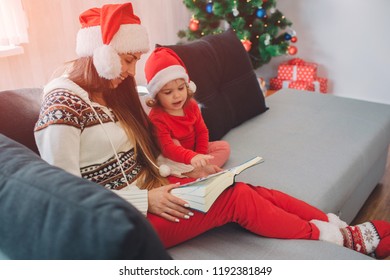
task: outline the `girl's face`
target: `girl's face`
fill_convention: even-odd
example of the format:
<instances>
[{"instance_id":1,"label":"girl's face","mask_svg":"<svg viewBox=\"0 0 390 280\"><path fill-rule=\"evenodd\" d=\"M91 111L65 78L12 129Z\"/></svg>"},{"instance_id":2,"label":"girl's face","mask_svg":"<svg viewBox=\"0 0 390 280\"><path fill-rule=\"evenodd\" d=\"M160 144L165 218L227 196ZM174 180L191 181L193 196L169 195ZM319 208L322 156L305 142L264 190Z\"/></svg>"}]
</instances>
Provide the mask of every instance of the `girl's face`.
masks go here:
<instances>
[{"instance_id":1,"label":"girl's face","mask_svg":"<svg viewBox=\"0 0 390 280\"><path fill-rule=\"evenodd\" d=\"M188 93L187 92L187 87L186 83L184 79L177 79L167 83L158 93L156 97L166 112L172 115L181 115L183 111L183 106L186 102Z\"/></svg>"},{"instance_id":2,"label":"girl's face","mask_svg":"<svg viewBox=\"0 0 390 280\"><path fill-rule=\"evenodd\" d=\"M111 81L112 86L113 88L117 88L120 83L129 76L133 76L134 77L136 73L136 64L141 57L142 53L138 52L140 53L132 53L120 54L121 64L122 65L121 69L121 73L119 77L112 80Z\"/></svg>"}]
</instances>

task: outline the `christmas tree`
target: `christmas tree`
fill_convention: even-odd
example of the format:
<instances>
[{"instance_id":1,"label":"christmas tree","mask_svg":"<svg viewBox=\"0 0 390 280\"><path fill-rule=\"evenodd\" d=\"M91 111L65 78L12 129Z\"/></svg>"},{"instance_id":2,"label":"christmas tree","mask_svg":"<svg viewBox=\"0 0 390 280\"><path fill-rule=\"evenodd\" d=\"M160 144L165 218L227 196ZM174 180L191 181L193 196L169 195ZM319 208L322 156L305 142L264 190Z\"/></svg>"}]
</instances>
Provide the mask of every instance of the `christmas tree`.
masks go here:
<instances>
[{"instance_id":1,"label":"christmas tree","mask_svg":"<svg viewBox=\"0 0 390 280\"><path fill-rule=\"evenodd\" d=\"M181 38L186 38L191 41L206 35L224 32L228 28L232 28L245 47L251 59L254 70L269 62L272 57L288 54L293 55L297 53L297 48L291 44L297 42L296 32L289 27L293 24L276 8L276 0L183 0L183 2L189 10L193 13L188 29L179 31L178 36Z\"/></svg>"}]
</instances>

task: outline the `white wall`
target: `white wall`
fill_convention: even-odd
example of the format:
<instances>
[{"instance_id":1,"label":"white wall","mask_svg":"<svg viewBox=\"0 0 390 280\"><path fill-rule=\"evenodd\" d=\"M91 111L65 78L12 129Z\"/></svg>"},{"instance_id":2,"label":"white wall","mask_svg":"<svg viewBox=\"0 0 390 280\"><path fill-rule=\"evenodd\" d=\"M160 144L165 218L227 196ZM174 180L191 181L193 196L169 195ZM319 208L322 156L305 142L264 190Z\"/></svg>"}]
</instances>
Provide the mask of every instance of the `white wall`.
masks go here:
<instances>
[{"instance_id":1,"label":"white wall","mask_svg":"<svg viewBox=\"0 0 390 280\"><path fill-rule=\"evenodd\" d=\"M388 29L390 25L390 0L375 0L371 1L357 0L278 0L277 6L293 23L292 27L297 33L298 40L296 44L298 51L297 57L319 64L319 75L329 78L330 94L390 104L390 91L387 81L390 80L388 68L390 64L390 38ZM261 76L268 78L276 76L278 63L293 58L289 56L283 56L272 60L269 64L256 71Z\"/></svg>"},{"instance_id":2,"label":"white wall","mask_svg":"<svg viewBox=\"0 0 390 280\"><path fill-rule=\"evenodd\" d=\"M387 30L390 25L390 0L277 0L277 6L293 23L292 28L296 30L298 38L298 57L320 64L318 75L329 78L329 90L332 94L390 104L390 91L387 84L388 78L387 68L390 64L390 37ZM29 29L30 43L25 46L25 54L7 58L0 58L0 90L43 85L51 78L53 71L65 61L75 58L74 46L76 34L79 28L78 14L87 8L113 2L104 0L22 0L29 20ZM181 0L132 0L135 11L149 31L152 47L155 43L172 44L178 43L177 31L186 27L189 23L190 13L184 6ZM258 75L268 79L277 75L277 64L293 57L285 56L272 59L271 63L257 70ZM137 82L144 83L143 67L145 55L137 67ZM118 0L114 2L127 2L127 0Z\"/></svg>"},{"instance_id":3,"label":"white wall","mask_svg":"<svg viewBox=\"0 0 390 280\"><path fill-rule=\"evenodd\" d=\"M78 18L79 14L89 8L101 6L108 3L120 3L129 2L129 0L55 0L21 0L28 19L29 25L28 31L29 35L29 44L23 44L25 54L7 57L0 57L0 90L42 86L63 70L64 63L76 58L75 48L76 40L76 35L80 27ZM180 0L131 0L135 13L141 18L142 24L148 29L150 37L150 46L154 47L155 43L166 44L174 44L178 42L177 32L189 25L190 13ZM145 54L137 66L137 82L144 83L143 67L146 59Z\"/></svg>"}]
</instances>

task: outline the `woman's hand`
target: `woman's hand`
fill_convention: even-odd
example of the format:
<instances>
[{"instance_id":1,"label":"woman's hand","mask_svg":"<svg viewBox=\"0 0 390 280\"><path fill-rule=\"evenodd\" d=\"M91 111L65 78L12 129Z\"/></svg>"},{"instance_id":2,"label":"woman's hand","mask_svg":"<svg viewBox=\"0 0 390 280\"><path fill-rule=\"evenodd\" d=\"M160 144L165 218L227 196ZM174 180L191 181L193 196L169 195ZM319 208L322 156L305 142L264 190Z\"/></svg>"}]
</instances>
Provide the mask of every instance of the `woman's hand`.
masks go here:
<instances>
[{"instance_id":1,"label":"woman's hand","mask_svg":"<svg viewBox=\"0 0 390 280\"><path fill-rule=\"evenodd\" d=\"M191 178L196 178L194 179L205 177L209 175L214 174L223 170L224 169L222 169L216 165L207 165L205 166L197 168L194 168L194 170L190 172L182 174L184 175Z\"/></svg>"},{"instance_id":2,"label":"woman's hand","mask_svg":"<svg viewBox=\"0 0 390 280\"><path fill-rule=\"evenodd\" d=\"M174 188L180 187L178 183L156 188L148 191L148 211L153 214L160 216L170 221L175 222L179 222L179 219L189 219L194 214L188 209L189 204L185 201L171 194L170 191Z\"/></svg>"}]
</instances>

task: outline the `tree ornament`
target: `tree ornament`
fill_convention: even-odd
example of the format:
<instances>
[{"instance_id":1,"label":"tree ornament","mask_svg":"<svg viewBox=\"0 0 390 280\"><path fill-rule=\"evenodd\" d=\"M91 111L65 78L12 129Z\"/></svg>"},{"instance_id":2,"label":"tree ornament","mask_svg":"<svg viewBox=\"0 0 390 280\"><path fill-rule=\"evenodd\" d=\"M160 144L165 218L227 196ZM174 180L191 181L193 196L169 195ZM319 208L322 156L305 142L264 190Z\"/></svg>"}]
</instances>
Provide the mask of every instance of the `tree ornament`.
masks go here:
<instances>
[{"instance_id":1,"label":"tree ornament","mask_svg":"<svg viewBox=\"0 0 390 280\"><path fill-rule=\"evenodd\" d=\"M246 39L242 39L241 41L246 51L249 52L251 48L252 42L250 40Z\"/></svg>"},{"instance_id":2,"label":"tree ornament","mask_svg":"<svg viewBox=\"0 0 390 280\"><path fill-rule=\"evenodd\" d=\"M298 37L294 36L290 38L292 39L290 40L292 43L296 43L298 39L296 38Z\"/></svg>"},{"instance_id":3,"label":"tree ornament","mask_svg":"<svg viewBox=\"0 0 390 280\"><path fill-rule=\"evenodd\" d=\"M268 63L274 57L288 54L287 49L289 45L295 45L284 37L286 32L291 36L290 39L295 36L295 31L287 32L288 28L292 24L276 6L276 0L182 0L185 5L192 13L197 21L193 20L189 20L186 30L178 32L179 38L186 38L190 41L201 38L207 35L218 34L230 29L234 31L239 39L243 39L242 43L245 48L250 54L250 58L253 68L256 69L263 65Z\"/></svg>"},{"instance_id":4,"label":"tree ornament","mask_svg":"<svg viewBox=\"0 0 390 280\"><path fill-rule=\"evenodd\" d=\"M285 33L284 38L286 41L291 40L292 36L288 33Z\"/></svg>"},{"instance_id":5,"label":"tree ornament","mask_svg":"<svg viewBox=\"0 0 390 280\"><path fill-rule=\"evenodd\" d=\"M206 12L210 14L214 13L213 12L213 3L214 2L210 1L206 4Z\"/></svg>"},{"instance_id":6,"label":"tree ornament","mask_svg":"<svg viewBox=\"0 0 390 280\"><path fill-rule=\"evenodd\" d=\"M236 17L239 15L239 10L237 9L236 0L233 8L232 11L233 16Z\"/></svg>"},{"instance_id":7,"label":"tree ornament","mask_svg":"<svg viewBox=\"0 0 390 280\"><path fill-rule=\"evenodd\" d=\"M198 20L194 18L193 17L190 21L189 28L191 31L197 31L199 28L199 20Z\"/></svg>"},{"instance_id":8,"label":"tree ornament","mask_svg":"<svg viewBox=\"0 0 390 280\"><path fill-rule=\"evenodd\" d=\"M270 44L271 36L267 33L264 40L264 45L267 46Z\"/></svg>"},{"instance_id":9,"label":"tree ornament","mask_svg":"<svg viewBox=\"0 0 390 280\"><path fill-rule=\"evenodd\" d=\"M292 37L296 36L296 31L290 28L288 28L287 31L287 33L291 35Z\"/></svg>"},{"instance_id":10,"label":"tree ornament","mask_svg":"<svg viewBox=\"0 0 390 280\"><path fill-rule=\"evenodd\" d=\"M297 47L293 46L289 46L287 50L288 54L290 55L294 55L296 54L298 50Z\"/></svg>"},{"instance_id":11,"label":"tree ornament","mask_svg":"<svg viewBox=\"0 0 390 280\"><path fill-rule=\"evenodd\" d=\"M256 16L259 18L264 18L266 15L266 10L263 8L258 8L256 12Z\"/></svg>"}]
</instances>

